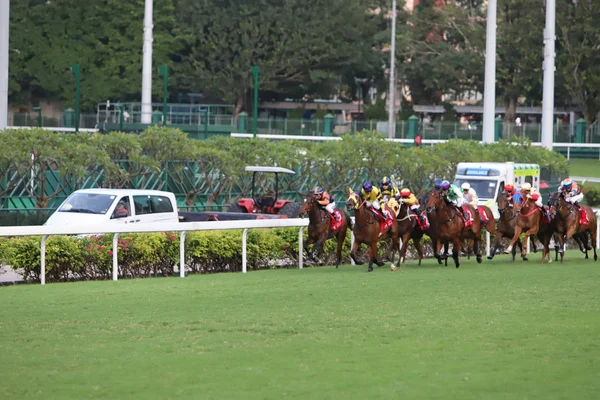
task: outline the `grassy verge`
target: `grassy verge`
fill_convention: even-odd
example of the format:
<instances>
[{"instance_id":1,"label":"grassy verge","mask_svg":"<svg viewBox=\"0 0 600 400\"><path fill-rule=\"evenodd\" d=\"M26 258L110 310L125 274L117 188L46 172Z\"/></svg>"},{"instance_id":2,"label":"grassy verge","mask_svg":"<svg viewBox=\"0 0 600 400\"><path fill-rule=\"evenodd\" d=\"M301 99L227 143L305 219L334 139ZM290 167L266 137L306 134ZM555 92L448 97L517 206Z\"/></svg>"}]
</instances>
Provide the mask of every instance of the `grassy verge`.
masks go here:
<instances>
[{"instance_id":1,"label":"grassy verge","mask_svg":"<svg viewBox=\"0 0 600 400\"><path fill-rule=\"evenodd\" d=\"M570 159L569 162L569 167L570 175L575 176L596 177L600 178L600 160L582 159Z\"/></svg>"},{"instance_id":2,"label":"grassy verge","mask_svg":"<svg viewBox=\"0 0 600 400\"><path fill-rule=\"evenodd\" d=\"M600 267L592 261L584 261L580 253L568 252L569 263L540 265L536 262L509 264L505 255L479 265L467 260L460 269L439 266L432 260L426 260L424 266L416 267L413 262L394 273L383 267L368 275L365 267L351 266L268 271L174 278L13 286L0 289L0 352L3 366L0 398L39 399L136 398L219 399L400 399L516 399L598 398L600 362L597 340L600 329ZM530 257L539 262L540 254Z\"/></svg>"}]
</instances>

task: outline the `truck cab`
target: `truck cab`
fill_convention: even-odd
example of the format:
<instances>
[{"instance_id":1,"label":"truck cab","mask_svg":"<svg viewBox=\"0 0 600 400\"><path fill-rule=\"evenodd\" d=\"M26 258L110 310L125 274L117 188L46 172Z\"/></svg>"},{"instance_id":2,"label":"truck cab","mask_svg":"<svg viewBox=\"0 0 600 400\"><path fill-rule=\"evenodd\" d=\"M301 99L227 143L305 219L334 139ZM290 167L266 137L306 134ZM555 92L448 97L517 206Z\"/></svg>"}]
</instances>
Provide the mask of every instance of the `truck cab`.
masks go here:
<instances>
[{"instance_id":1,"label":"truck cab","mask_svg":"<svg viewBox=\"0 0 600 400\"><path fill-rule=\"evenodd\" d=\"M533 187L540 189L540 168L538 164L529 164L509 162L502 163L488 162L464 162L458 164L454 184L460 187L463 183L468 182L476 192L479 198L478 205L484 205L489 207L493 212L495 217L499 219L499 215L497 206L498 194L504 190L504 186L509 183L513 184L517 189L525 182L531 183Z\"/></svg>"},{"instance_id":2,"label":"truck cab","mask_svg":"<svg viewBox=\"0 0 600 400\"><path fill-rule=\"evenodd\" d=\"M90 225L113 224L133 224L163 222L179 222L175 194L168 192L149 190L121 189L84 189L73 192L58 208L49 218L44 225Z\"/></svg>"}]
</instances>

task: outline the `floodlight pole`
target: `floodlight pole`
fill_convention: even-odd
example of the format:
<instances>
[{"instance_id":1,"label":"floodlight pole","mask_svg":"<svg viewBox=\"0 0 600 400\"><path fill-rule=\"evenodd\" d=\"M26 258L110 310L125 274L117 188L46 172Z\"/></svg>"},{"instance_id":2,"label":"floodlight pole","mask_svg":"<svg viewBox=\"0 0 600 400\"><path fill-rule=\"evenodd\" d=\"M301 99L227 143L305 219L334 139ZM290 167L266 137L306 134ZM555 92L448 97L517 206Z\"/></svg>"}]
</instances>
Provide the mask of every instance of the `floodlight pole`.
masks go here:
<instances>
[{"instance_id":1,"label":"floodlight pole","mask_svg":"<svg viewBox=\"0 0 600 400\"><path fill-rule=\"evenodd\" d=\"M10 12L9 10L10 0L0 0L0 131L8 126L8 75L9 67L9 30Z\"/></svg>"},{"instance_id":2,"label":"floodlight pole","mask_svg":"<svg viewBox=\"0 0 600 400\"><path fill-rule=\"evenodd\" d=\"M153 0L145 0L144 28L143 41L143 60L142 83L142 91L141 122L144 124L150 124L152 121L152 60L153 24Z\"/></svg>"},{"instance_id":3,"label":"floodlight pole","mask_svg":"<svg viewBox=\"0 0 600 400\"><path fill-rule=\"evenodd\" d=\"M497 21L496 0L488 0L486 36L485 78L484 91L483 137L482 137L484 143L493 143L495 139L494 128L495 105L496 97L495 91L496 77L496 27Z\"/></svg>"},{"instance_id":4,"label":"floodlight pole","mask_svg":"<svg viewBox=\"0 0 600 400\"><path fill-rule=\"evenodd\" d=\"M396 14L397 4L396 0L393 0L392 5L392 24L391 43L390 66L389 100L388 109L388 138L395 138L395 93L396 89L395 80L395 59L396 37Z\"/></svg>"},{"instance_id":5,"label":"floodlight pole","mask_svg":"<svg viewBox=\"0 0 600 400\"><path fill-rule=\"evenodd\" d=\"M542 146L547 149L552 150L553 146L554 105L555 52L555 13L556 11L555 0L546 0L546 23L544 33L544 42L543 87L542 116Z\"/></svg>"}]
</instances>

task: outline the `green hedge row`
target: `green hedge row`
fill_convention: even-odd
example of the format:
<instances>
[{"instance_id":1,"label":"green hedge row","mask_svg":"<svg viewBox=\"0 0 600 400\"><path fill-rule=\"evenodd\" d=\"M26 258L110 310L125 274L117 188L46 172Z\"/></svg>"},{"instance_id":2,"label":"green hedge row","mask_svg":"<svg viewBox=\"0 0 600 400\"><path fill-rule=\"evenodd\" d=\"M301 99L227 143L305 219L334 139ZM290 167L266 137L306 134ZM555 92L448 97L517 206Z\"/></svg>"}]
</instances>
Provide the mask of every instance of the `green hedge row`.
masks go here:
<instances>
[{"instance_id":1,"label":"green hedge row","mask_svg":"<svg viewBox=\"0 0 600 400\"><path fill-rule=\"evenodd\" d=\"M112 275L112 246L113 234L98 236L81 237L67 236L50 236L46 243L46 278L48 282L84 280L110 279ZM173 275L174 265L179 265L179 235L172 233L120 235L118 243L119 276L132 278ZM225 231L189 232L186 236L186 271L194 273L232 272L241 271L242 255L242 230ZM259 269L298 266L298 228L282 228L280 229L249 230L247 240L247 257L249 269ZM21 270L26 282L38 282L40 278L40 237L16 237L8 239L0 237L0 260L3 265L9 265L16 270ZM334 264L336 244L334 241L327 241L322 259L325 265ZM345 262L349 262L350 235L347 235L343 253Z\"/></svg>"}]
</instances>

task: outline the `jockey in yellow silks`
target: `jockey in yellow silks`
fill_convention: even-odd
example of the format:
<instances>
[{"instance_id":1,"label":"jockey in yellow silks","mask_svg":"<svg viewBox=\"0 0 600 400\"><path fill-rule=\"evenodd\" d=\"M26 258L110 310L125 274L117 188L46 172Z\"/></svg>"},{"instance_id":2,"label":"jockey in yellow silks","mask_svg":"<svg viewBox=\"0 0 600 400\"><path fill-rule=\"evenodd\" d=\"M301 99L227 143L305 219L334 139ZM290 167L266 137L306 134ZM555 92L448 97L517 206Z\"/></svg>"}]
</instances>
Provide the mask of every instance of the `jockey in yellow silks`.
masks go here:
<instances>
[{"instance_id":1,"label":"jockey in yellow silks","mask_svg":"<svg viewBox=\"0 0 600 400\"><path fill-rule=\"evenodd\" d=\"M366 181L363 186L359 194L361 198L365 201L365 205L370 208L373 208L382 215L383 219L387 221L387 217L386 213L382 212L379 200L382 196L381 191L377 187L373 187L372 183L370 181Z\"/></svg>"}]
</instances>

